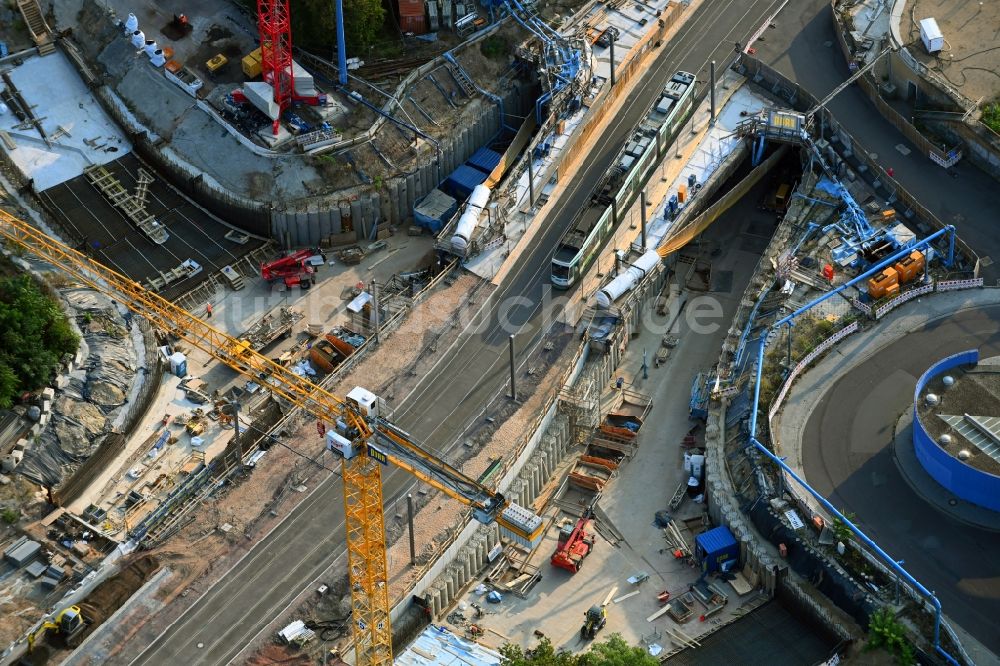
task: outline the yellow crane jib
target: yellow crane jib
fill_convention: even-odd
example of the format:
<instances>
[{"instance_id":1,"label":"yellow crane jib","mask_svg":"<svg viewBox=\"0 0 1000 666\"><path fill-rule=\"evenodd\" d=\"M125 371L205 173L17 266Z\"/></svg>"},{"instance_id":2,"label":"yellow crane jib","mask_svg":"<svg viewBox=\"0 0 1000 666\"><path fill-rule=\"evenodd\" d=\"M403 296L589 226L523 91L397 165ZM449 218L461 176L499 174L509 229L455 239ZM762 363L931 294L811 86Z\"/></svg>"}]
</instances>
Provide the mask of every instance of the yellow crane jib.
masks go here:
<instances>
[{"instance_id":1,"label":"yellow crane jib","mask_svg":"<svg viewBox=\"0 0 1000 666\"><path fill-rule=\"evenodd\" d=\"M363 388L354 388L343 401L312 382L253 350L248 341L240 340L210 326L207 322L115 271L56 240L22 220L0 210L0 237L39 257L147 319L154 326L174 333L196 348L257 382L262 380L275 397L337 427L327 430L327 446L343 455L342 471L348 564L352 602L353 636L358 665L391 666L392 649L381 476L381 468L390 461L471 508L476 519L484 524L496 521L505 537L532 548L540 542L544 526L539 516L475 481L414 442L386 418L383 400Z\"/></svg>"}]
</instances>

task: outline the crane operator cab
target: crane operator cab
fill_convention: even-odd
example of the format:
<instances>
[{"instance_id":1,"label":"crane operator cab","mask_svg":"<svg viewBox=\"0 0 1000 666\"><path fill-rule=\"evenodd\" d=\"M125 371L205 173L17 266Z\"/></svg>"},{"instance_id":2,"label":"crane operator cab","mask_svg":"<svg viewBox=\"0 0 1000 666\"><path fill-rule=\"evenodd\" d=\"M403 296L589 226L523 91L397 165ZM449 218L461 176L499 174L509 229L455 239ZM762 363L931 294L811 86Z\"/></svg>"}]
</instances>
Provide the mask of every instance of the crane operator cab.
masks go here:
<instances>
[{"instance_id":1,"label":"crane operator cab","mask_svg":"<svg viewBox=\"0 0 1000 666\"><path fill-rule=\"evenodd\" d=\"M346 459L350 459L362 451L355 441L357 434L343 418L338 418L334 428L326 431L326 449L332 452L339 453ZM361 387L355 387L347 394L346 401L349 407L366 420L376 419L385 415L386 405L384 401L373 393Z\"/></svg>"}]
</instances>

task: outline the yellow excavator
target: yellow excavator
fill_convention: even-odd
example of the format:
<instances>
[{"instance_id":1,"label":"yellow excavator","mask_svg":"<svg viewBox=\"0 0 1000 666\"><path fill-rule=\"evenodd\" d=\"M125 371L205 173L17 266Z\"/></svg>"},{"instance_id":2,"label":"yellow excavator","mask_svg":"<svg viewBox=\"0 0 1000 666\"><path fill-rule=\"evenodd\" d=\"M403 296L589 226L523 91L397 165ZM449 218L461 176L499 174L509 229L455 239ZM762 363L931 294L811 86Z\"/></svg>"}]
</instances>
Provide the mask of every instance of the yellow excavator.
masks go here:
<instances>
[{"instance_id":1,"label":"yellow excavator","mask_svg":"<svg viewBox=\"0 0 1000 666\"><path fill-rule=\"evenodd\" d=\"M48 631L54 630L61 636L67 647L75 647L76 639L80 637L86 626L81 609L77 605L69 606L58 613L52 621L46 621L35 631L28 636L28 650L29 654L33 651L35 643L39 638L43 638Z\"/></svg>"}]
</instances>

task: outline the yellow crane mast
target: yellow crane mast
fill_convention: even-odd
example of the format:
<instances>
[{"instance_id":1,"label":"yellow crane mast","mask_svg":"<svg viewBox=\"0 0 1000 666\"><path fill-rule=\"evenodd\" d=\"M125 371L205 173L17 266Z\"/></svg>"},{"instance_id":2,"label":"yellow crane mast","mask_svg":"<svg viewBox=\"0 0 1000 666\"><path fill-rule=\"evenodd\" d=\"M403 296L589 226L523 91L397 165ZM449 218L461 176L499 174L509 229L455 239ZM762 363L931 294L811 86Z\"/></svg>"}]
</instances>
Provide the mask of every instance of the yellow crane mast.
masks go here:
<instances>
[{"instance_id":1,"label":"yellow crane mast","mask_svg":"<svg viewBox=\"0 0 1000 666\"><path fill-rule=\"evenodd\" d=\"M26 250L148 319L152 325L175 335L233 369L257 381L266 376L272 394L332 425L340 419L347 424L346 437L328 431L328 448L343 454L342 472L349 576L352 600L352 628L358 665L382 666L392 664L392 650L381 475L381 467L390 461L437 489L471 507L475 519L485 524L497 522L509 536L534 546L541 539L542 521L530 511L510 503L502 496L461 472L413 441L411 437L388 420L383 400L359 386L350 392L345 401L251 349L249 341L236 339L128 278L56 240L22 220L0 210L0 236L18 248Z\"/></svg>"}]
</instances>

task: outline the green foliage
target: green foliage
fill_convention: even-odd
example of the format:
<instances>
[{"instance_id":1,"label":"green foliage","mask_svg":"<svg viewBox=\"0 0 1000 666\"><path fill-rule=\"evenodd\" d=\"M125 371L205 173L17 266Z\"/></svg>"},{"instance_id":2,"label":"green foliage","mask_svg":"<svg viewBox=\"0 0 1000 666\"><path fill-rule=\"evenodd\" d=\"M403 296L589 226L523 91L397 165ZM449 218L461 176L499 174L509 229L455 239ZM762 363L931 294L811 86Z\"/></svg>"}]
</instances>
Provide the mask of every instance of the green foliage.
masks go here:
<instances>
[{"instance_id":1,"label":"green foliage","mask_svg":"<svg viewBox=\"0 0 1000 666\"><path fill-rule=\"evenodd\" d=\"M562 650L556 650L548 638L543 638L535 649L527 651L516 645L508 644L501 648L501 666L656 666L659 662L640 647L630 646L619 634L614 633L606 641L594 643L588 652L578 655Z\"/></svg>"},{"instance_id":2,"label":"green foliage","mask_svg":"<svg viewBox=\"0 0 1000 666\"><path fill-rule=\"evenodd\" d=\"M854 535L846 523L839 518L835 517L832 522L831 527L836 539L846 544ZM841 512L851 523L855 523L855 514L841 510Z\"/></svg>"},{"instance_id":3,"label":"green foliage","mask_svg":"<svg viewBox=\"0 0 1000 666\"><path fill-rule=\"evenodd\" d=\"M14 508L6 508L0 513L0 517L6 524L12 525L17 522L20 517L20 511Z\"/></svg>"},{"instance_id":4,"label":"green foliage","mask_svg":"<svg viewBox=\"0 0 1000 666\"><path fill-rule=\"evenodd\" d=\"M988 127L996 133L1000 134L1000 102L994 102L985 105L982 110L982 114L981 121Z\"/></svg>"},{"instance_id":5,"label":"green foliage","mask_svg":"<svg viewBox=\"0 0 1000 666\"><path fill-rule=\"evenodd\" d=\"M291 0L292 32L294 43L307 48L329 48L336 46L336 25L334 3L329 0ZM348 54L366 57L368 48L374 44L383 26L385 12L380 0L343 0L345 31Z\"/></svg>"},{"instance_id":6,"label":"green foliage","mask_svg":"<svg viewBox=\"0 0 1000 666\"><path fill-rule=\"evenodd\" d=\"M492 35L482 40L480 47L480 51L485 57L493 59L506 59L510 52L510 46L507 40L503 36L497 35Z\"/></svg>"},{"instance_id":7,"label":"green foliage","mask_svg":"<svg viewBox=\"0 0 1000 666\"><path fill-rule=\"evenodd\" d=\"M893 655L897 662L905 666L916 664L913 648L906 637L905 629L892 612L885 608L881 608L873 614L868 629L869 637L864 649L870 651L881 648Z\"/></svg>"},{"instance_id":8,"label":"green foliage","mask_svg":"<svg viewBox=\"0 0 1000 666\"><path fill-rule=\"evenodd\" d=\"M578 666L579 658L571 653L561 650L557 652L548 638L542 638L538 646L532 650L525 651L520 646L508 643L500 649L501 659L501 666Z\"/></svg>"},{"instance_id":9,"label":"green foliage","mask_svg":"<svg viewBox=\"0 0 1000 666\"><path fill-rule=\"evenodd\" d=\"M606 641L595 643L588 652L580 656L579 666L658 666L659 661L650 655L640 647L629 645L620 634L614 633Z\"/></svg>"},{"instance_id":10,"label":"green foliage","mask_svg":"<svg viewBox=\"0 0 1000 666\"><path fill-rule=\"evenodd\" d=\"M52 377L63 355L75 352L79 339L56 302L44 293L29 275L0 279L0 408L9 407L20 392L33 390L42 386Z\"/></svg>"}]
</instances>

